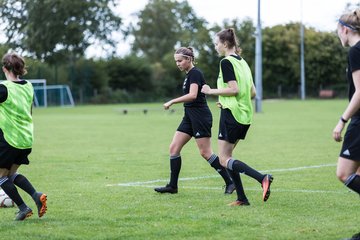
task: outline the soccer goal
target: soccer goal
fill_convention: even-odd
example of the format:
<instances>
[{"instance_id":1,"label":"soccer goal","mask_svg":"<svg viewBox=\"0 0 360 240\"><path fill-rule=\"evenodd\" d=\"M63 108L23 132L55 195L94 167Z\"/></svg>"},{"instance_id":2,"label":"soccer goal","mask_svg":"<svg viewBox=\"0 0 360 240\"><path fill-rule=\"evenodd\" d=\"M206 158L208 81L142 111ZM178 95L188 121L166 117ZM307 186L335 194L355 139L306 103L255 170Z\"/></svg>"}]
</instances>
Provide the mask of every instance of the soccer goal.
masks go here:
<instances>
[{"instance_id":1,"label":"soccer goal","mask_svg":"<svg viewBox=\"0 0 360 240\"><path fill-rule=\"evenodd\" d=\"M70 107L74 106L74 102L72 94L68 85L47 85L46 83L46 79L29 79L28 82L29 80L32 84L34 89L34 103L35 107L59 106L63 107L66 106L70 106Z\"/></svg>"},{"instance_id":2,"label":"soccer goal","mask_svg":"<svg viewBox=\"0 0 360 240\"><path fill-rule=\"evenodd\" d=\"M72 94L68 85L47 85L46 87L47 101L47 105L50 106L63 106L61 107L67 106L72 107L75 105L73 99Z\"/></svg>"}]
</instances>

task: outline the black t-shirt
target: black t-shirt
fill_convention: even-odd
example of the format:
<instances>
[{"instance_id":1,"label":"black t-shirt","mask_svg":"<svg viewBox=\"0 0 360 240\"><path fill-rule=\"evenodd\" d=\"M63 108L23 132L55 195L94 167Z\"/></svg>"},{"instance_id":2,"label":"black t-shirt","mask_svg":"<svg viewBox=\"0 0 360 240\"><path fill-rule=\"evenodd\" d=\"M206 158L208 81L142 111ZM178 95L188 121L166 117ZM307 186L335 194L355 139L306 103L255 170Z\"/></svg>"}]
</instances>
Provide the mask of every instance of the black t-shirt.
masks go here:
<instances>
[{"instance_id":1,"label":"black t-shirt","mask_svg":"<svg viewBox=\"0 0 360 240\"><path fill-rule=\"evenodd\" d=\"M5 85L1 84L0 85L0 103L1 103L5 102L8 96L8 91ZM20 80L22 81L16 81L13 83L19 84L23 84L21 85L28 83L24 80Z\"/></svg>"},{"instance_id":2,"label":"black t-shirt","mask_svg":"<svg viewBox=\"0 0 360 240\"><path fill-rule=\"evenodd\" d=\"M191 84L197 84L198 86L198 90L197 97L194 101L190 102L186 102L184 103L184 107L202 107L207 106L205 94L201 93L202 86L205 84L205 80L203 74L198 68L194 67L188 72L183 84L183 94L185 95L189 93Z\"/></svg>"},{"instance_id":3,"label":"black t-shirt","mask_svg":"<svg viewBox=\"0 0 360 240\"><path fill-rule=\"evenodd\" d=\"M349 93L348 98L349 96L349 101L351 100L355 92L355 87L352 75L353 72L357 70L360 70L360 41L350 48L348 55L348 60L347 77L349 85ZM360 116L360 109L353 115L356 116Z\"/></svg>"},{"instance_id":4,"label":"black t-shirt","mask_svg":"<svg viewBox=\"0 0 360 240\"><path fill-rule=\"evenodd\" d=\"M233 66L231 62L227 59L222 59L220 65L221 63L221 69L223 77L223 81L226 83L227 83L232 80L236 80L236 79ZM241 60L242 59L240 56L236 55L231 55L231 57L233 57L237 59L237 60Z\"/></svg>"}]
</instances>

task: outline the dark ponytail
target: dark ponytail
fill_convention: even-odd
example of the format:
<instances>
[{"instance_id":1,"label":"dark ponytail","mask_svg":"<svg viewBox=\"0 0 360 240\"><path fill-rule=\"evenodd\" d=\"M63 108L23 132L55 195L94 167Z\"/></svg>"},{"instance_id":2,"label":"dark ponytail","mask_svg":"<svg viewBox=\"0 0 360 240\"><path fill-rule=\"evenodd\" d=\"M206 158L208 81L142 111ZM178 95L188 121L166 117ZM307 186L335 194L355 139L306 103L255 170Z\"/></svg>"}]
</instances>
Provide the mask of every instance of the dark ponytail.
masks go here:
<instances>
[{"instance_id":1,"label":"dark ponytail","mask_svg":"<svg viewBox=\"0 0 360 240\"><path fill-rule=\"evenodd\" d=\"M220 41L227 44L229 48L235 48L235 52L240 55L242 51L242 50L239 46L239 42L237 37L236 36L235 31L233 28L229 28L221 31L216 34L219 38Z\"/></svg>"},{"instance_id":2,"label":"dark ponytail","mask_svg":"<svg viewBox=\"0 0 360 240\"><path fill-rule=\"evenodd\" d=\"M15 53L8 53L10 54L5 54L2 59L2 64L7 70L11 72L16 76L22 76L26 74L27 72L24 59L17 54Z\"/></svg>"}]
</instances>

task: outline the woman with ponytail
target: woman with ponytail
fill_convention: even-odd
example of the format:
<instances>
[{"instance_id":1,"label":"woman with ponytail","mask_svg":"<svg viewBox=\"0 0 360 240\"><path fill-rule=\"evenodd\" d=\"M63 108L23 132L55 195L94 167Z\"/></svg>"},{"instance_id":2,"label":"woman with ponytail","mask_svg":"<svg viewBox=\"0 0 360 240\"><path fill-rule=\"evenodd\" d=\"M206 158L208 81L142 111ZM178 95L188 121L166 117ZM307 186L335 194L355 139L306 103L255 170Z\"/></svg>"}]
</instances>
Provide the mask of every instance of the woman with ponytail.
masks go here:
<instances>
[{"instance_id":1,"label":"woman with ponytail","mask_svg":"<svg viewBox=\"0 0 360 240\"><path fill-rule=\"evenodd\" d=\"M38 216L41 217L46 213L47 207L46 203L47 199L47 195L37 191L25 176L17 172L20 165L29 165L28 155L32 152L33 134L32 107L34 90L31 83L20 78L27 73L23 58L14 53L4 54L2 61L2 69L7 80L0 84L0 177L0 186L9 197L15 202L19 209L15 217L15 221L21 221L31 216L33 213L31 208L27 206L18 192L17 187L21 188L33 198L38 210Z\"/></svg>"},{"instance_id":2,"label":"woman with ponytail","mask_svg":"<svg viewBox=\"0 0 360 240\"><path fill-rule=\"evenodd\" d=\"M163 106L167 110L174 104L183 103L185 113L183 119L174 135L173 139L170 145L170 182L164 187L160 187L153 189L157 192L162 193L169 193L173 194L178 192L178 179L181 167L181 161L182 161L180 153L182 149L189 140L194 137L201 155L221 176L225 183L225 194L230 194L236 189L230 178L225 168L220 164L218 156L212 152L211 141L212 115L206 101L205 95L201 92L201 88L205 83L203 74L199 69L194 66L194 50L190 47L182 47L175 51L174 57L176 64L180 71L186 71L186 77L183 84L183 93L184 95L166 102Z\"/></svg>"},{"instance_id":3,"label":"woman with ponytail","mask_svg":"<svg viewBox=\"0 0 360 240\"><path fill-rule=\"evenodd\" d=\"M241 161L237 160L233 157L233 151L239 141L245 137L252 121L253 109L251 100L255 95L255 89L250 68L244 59L240 56L241 52L234 29L230 28L221 31L216 34L215 43L215 48L219 55L224 57L220 62L220 69L217 84L217 89L212 89L207 85L202 86L202 92L209 95L215 95L219 96L219 100L218 105L221 109L218 140L218 145L220 162L222 166L226 167L236 187L237 195L237 200L229 204L231 206L243 206L250 205L244 191L239 173L243 173L253 178L259 182L263 189L263 201L267 201L270 195L270 185L274 177L268 174L262 174Z\"/></svg>"},{"instance_id":4,"label":"woman with ponytail","mask_svg":"<svg viewBox=\"0 0 360 240\"><path fill-rule=\"evenodd\" d=\"M343 47L349 47L348 56L348 66L346 72L349 88L348 95L349 103L345 110L339 118L338 122L333 131L333 137L335 141L340 142L342 141L342 132L350 119L350 122L347 128L341 150L338 158L336 174L339 180L345 184L345 186L357 193L360 194L360 8L352 11L345 13L339 18L337 26L337 33ZM360 239L360 232L352 236L351 240Z\"/></svg>"},{"instance_id":5,"label":"woman with ponytail","mask_svg":"<svg viewBox=\"0 0 360 240\"><path fill-rule=\"evenodd\" d=\"M337 176L347 187L360 194L360 9L359 9L343 14L338 21L337 32L343 47L349 47L348 57L347 78L349 86L349 96L348 94L349 103L347 107L340 117L336 126L333 131L333 137L335 141L340 142L342 141L341 134L347 122L351 119L346 131L341 151L338 159L337 170Z\"/></svg>"}]
</instances>

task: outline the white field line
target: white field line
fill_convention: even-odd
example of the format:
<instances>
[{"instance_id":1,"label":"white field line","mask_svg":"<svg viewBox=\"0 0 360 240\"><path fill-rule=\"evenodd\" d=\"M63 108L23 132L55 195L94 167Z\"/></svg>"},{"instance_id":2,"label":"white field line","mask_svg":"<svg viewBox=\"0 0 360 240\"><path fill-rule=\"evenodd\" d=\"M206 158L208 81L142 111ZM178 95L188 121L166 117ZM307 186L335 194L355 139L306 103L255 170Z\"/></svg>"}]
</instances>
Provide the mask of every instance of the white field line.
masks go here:
<instances>
[{"instance_id":1,"label":"white field line","mask_svg":"<svg viewBox=\"0 0 360 240\"><path fill-rule=\"evenodd\" d=\"M303 170L316 168L331 167L336 166L336 164L322 164L324 165L320 165L306 166L293 168L281 169L263 170L259 172L267 172L271 173L276 172L281 172L298 171ZM138 186L147 187L146 185L154 183L165 182L165 183L169 181L168 179L158 179L154 180L138 182L132 182L113 184L109 184L105 186L125 186L123 187ZM217 175L213 175L209 176L192 177L186 178L179 178L179 181L190 181L202 179L216 178L220 177ZM149 187L154 187L152 186L151 186Z\"/></svg>"},{"instance_id":2,"label":"white field line","mask_svg":"<svg viewBox=\"0 0 360 240\"><path fill-rule=\"evenodd\" d=\"M272 188L270 192L283 192L302 193L323 193L336 194L340 194L353 193L353 192L345 190L338 191L330 190L316 190L296 189L276 189ZM216 187L196 186L182 186L178 188L181 189L186 189L205 190L222 190L222 188L220 187ZM116 185L117 186L134 187L151 188L160 187L157 185ZM262 191L261 188L244 188L245 191ZM115 186L115 185L111 185L111 186Z\"/></svg>"}]
</instances>

